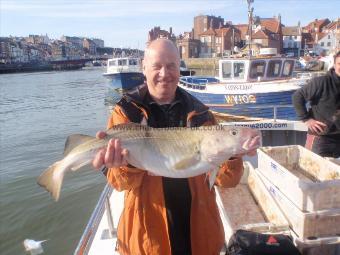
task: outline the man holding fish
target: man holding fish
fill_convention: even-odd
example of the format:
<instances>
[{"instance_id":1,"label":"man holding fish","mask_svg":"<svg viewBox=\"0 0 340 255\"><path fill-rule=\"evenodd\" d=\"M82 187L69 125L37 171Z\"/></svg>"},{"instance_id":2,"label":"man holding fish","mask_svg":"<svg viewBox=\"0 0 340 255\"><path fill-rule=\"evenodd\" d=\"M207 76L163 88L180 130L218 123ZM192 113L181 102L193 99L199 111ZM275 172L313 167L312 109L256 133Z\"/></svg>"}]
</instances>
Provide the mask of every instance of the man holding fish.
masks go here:
<instances>
[{"instance_id":1,"label":"man holding fish","mask_svg":"<svg viewBox=\"0 0 340 255\"><path fill-rule=\"evenodd\" d=\"M260 136L258 131L240 128L220 127L216 126L209 130L204 130L204 126L217 124L207 107L182 89L178 88L180 59L178 49L170 40L158 39L150 43L145 52L143 67L146 83L123 97L115 107L108 123L108 129L118 125L123 129L138 129L138 125L123 125L131 122L149 126L143 132L144 146L137 147L129 146L124 138L108 140L108 146L98 151L93 161L93 166L98 169L104 166L108 182L116 189L125 192L125 204L118 227L117 251L121 254L173 255L178 254L219 254L224 242L224 233L215 199L214 184L225 187L233 187L238 184L243 172L242 155L246 153L253 154L260 143ZM96 133L99 139L108 139L110 131ZM180 127L201 127L198 129L180 129ZM178 127L178 131L171 129L165 132L167 127ZM164 174L154 166L169 171ZM137 135L131 140L141 138Z\"/></svg>"},{"instance_id":2,"label":"man holding fish","mask_svg":"<svg viewBox=\"0 0 340 255\"><path fill-rule=\"evenodd\" d=\"M86 165L91 164L98 169L104 167L108 182L119 191L125 191L125 204L117 230L117 249L120 254L132 255L139 254L154 255L219 254L224 242L224 233L215 199L214 185L233 187L237 185L243 172L242 155L246 153L253 154L261 142L260 131L247 128L241 128L218 126L213 116L206 106L189 94L178 87L180 58L176 47L170 40L160 39L150 43L145 52L143 67L147 82L126 95L117 103L109 120L107 132L97 132L97 138L80 134L71 135L67 139L64 151L64 158L47 168L38 178L38 183L51 193L55 200L59 199L61 187L65 173L71 170L75 171Z\"/></svg>"}]
</instances>

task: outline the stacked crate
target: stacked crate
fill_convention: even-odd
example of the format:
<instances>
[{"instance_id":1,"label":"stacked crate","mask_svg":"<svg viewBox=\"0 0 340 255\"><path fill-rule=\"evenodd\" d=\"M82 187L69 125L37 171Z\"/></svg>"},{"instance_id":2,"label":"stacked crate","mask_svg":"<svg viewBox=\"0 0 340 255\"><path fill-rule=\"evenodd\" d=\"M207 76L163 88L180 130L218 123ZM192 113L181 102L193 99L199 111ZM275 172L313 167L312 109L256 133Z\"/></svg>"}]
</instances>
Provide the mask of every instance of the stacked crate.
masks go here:
<instances>
[{"instance_id":1,"label":"stacked crate","mask_svg":"<svg viewBox=\"0 0 340 255\"><path fill-rule=\"evenodd\" d=\"M292 146L264 147L258 150L258 168L256 171L272 196L287 219L295 237L296 243L305 254L340 255L340 166L329 160L327 160L298 145ZM311 248L315 245L315 249Z\"/></svg>"},{"instance_id":2,"label":"stacked crate","mask_svg":"<svg viewBox=\"0 0 340 255\"><path fill-rule=\"evenodd\" d=\"M231 236L239 229L249 230L261 233L289 233L289 226L287 221L279 208L261 180L254 170L250 163L245 162L244 166L245 172L241 181L241 183L234 188L229 188L215 187L216 193L216 199L224 227L226 244L228 243Z\"/></svg>"}]
</instances>

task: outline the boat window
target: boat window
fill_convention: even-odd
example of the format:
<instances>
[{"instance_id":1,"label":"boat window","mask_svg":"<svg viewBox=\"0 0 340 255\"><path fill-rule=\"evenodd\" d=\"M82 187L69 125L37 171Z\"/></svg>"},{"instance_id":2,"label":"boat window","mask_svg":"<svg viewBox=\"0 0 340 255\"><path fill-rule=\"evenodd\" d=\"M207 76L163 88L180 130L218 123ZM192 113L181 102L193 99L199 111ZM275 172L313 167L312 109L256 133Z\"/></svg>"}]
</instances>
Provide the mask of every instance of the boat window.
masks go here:
<instances>
[{"instance_id":1,"label":"boat window","mask_svg":"<svg viewBox=\"0 0 340 255\"><path fill-rule=\"evenodd\" d=\"M113 61L109 61L109 66L116 66L116 60L111 60Z\"/></svg>"},{"instance_id":2,"label":"boat window","mask_svg":"<svg viewBox=\"0 0 340 255\"><path fill-rule=\"evenodd\" d=\"M118 60L118 65L121 66L126 66L127 64L127 59L120 59L122 60Z\"/></svg>"},{"instance_id":3,"label":"boat window","mask_svg":"<svg viewBox=\"0 0 340 255\"><path fill-rule=\"evenodd\" d=\"M294 60L286 60L284 63L283 67L282 76L284 77L291 76L293 70L294 64Z\"/></svg>"},{"instance_id":4,"label":"boat window","mask_svg":"<svg viewBox=\"0 0 340 255\"><path fill-rule=\"evenodd\" d=\"M129 59L129 65L137 65L137 60L135 59Z\"/></svg>"},{"instance_id":5,"label":"boat window","mask_svg":"<svg viewBox=\"0 0 340 255\"><path fill-rule=\"evenodd\" d=\"M231 63L229 62L226 62L222 63L222 77L225 78L230 78L231 76Z\"/></svg>"},{"instance_id":6,"label":"boat window","mask_svg":"<svg viewBox=\"0 0 340 255\"><path fill-rule=\"evenodd\" d=\"M268 64L267 77L276 77L280 76L280 74L282 62L281 60L270 60Z\"/></svg>"},{"instance_id":7,"label":"boat window","mask_svg":"<svg viewBox=\"0 0 340 255\"><path fill-rule=\"evenodd\" d=\"M241 79L245 78L244 77L244 68L245 70L244 63L242 62L234 62L234 78Z\"/></svg>"},{"instance_id":8,"label":"boat window","mask_svg":"<svg viewBox=\"0 0 340 255\"><path fill-rule=\"evenodd\" d=\"M265 69L266 63L265 61L255 61L251 63L250 71L250 75L249 75L251 79L257 79L259 77L263 77L265 73Z\"/></svg>"}]
</instances>

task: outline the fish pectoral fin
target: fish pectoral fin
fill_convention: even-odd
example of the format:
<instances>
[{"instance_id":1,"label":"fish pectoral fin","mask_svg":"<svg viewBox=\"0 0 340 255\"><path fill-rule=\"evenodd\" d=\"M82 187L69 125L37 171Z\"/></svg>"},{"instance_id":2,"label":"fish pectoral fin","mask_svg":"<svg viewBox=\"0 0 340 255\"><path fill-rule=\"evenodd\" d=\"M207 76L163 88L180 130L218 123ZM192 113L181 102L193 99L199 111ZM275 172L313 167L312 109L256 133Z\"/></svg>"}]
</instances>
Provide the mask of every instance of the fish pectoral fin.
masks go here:
<instances>
[{"instance_id":1,"label":"fish pectoral fin","mask_svg":"<svg viewBox=\"0 0 340 255\"><path fill-rule=\"evenodd\" d=\"M215 182L215 180L217 176L219 169L220 168L217 168L209 172L209 186L210 190L212 189Z\"/></svg>"},{"instance_id":2,"label":"fish pectoral fin","mask_svg":"<svg viewBox=\"0 0 340 255\"><path fill-rule=\"evenodd\" d=\"M88 159L90 160L87 160L83 162L78 165L72 166L71 169L73 171L75 171L81 168L82 167L87 165L91 163L92 161L92 159Z\"/></svg>"},{"instance_id":3,"label":"fish pectoral fin","mask_svg":"<svg viewBox=\"0 0 340 255\"><path fill-rule=\"evenodd\" d=\"M90 140L96 139L94 137L86 135L79 134L69 135L65 143L64 152L64 156L66 156L76 147L81 144Z\"/></svg>"},{"instance_id":4,"label":"fish pectoral fin","mask_svg":"<svg viewBox=\"0 0 340 255\"><path fill-rule=\"evenodd\" d=\"M199 160L196 155L193 155L189 157L186 157L175 163L173 167L176 170L183 170L192 166L198 163L199 161Z\"/></svg>"}]
</instances>

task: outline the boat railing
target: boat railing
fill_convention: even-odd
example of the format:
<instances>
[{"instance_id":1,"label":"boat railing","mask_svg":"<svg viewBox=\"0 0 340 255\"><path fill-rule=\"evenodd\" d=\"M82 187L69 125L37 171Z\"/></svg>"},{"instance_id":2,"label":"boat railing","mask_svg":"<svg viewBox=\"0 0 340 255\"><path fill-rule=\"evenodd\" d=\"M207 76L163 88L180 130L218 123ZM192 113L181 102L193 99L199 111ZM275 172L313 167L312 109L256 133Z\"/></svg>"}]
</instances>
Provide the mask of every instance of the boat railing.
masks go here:
<instances>
[{"instance_id":1,"label":"boat railing","mask_svg":"<svg viewBox=\"0 0 340 255\"><path fill-rule=\"evenodd\" d=\"M184 77L180 79L180 83L184 86L188 88L190 88L198 90L205 90L208 83L210 84L217 83L217 81L214 81L208 78L189 77L188 77Z\"/></svg>"},{"instance_id":2,"label":"boat railing","mask_svg":"<svg viewBox=\"0 0 340 255\"><path fill-rule=\"evenodd\" d=\"M325 74L325 72L319 71L317 72L300 72L296 73L296 78L299 79L310 79L312 78L321 76Z\"/></svg>"},{"instance_id":3,"label":"boat railing","mask_svg":"<svg viewBox=\"0 0 340 255\"><path fill-rule=\"evenodd\" d=\"M92 242L94 238L100 222L106 209L107 215L110 235L113 235L114 231L113 221L112 218L109 200L113 190L111 186L107 184L101 194L97 204L82 235L80 240L74 253L74 255L81 255L88 254Z\"/></svg>"},{"instance_id":4,"label":"boat railing","mask_svg":"<svg viewBox=\"0 0 340 255\"><path fill-rule=\"evenodd\" d=\"M267 108L272 108L273 110L273 121L275 122L277 119L277 114L278 108L291 108L295 107L291 104L282 104L276 105L266 104L256 105L246 104L242 104L242 107L246 107L250 109L257 109L262 108L260 109ZM237 104L205 104L209 107L219 107L228 108L232 108L236 109L239 108ZM241 106L240 104L239 106Z\"/></svg>"},{"instance_id":5,"label":"boat railing","mask_svg":"<svg viewBox=\"0 0 340 255\"><path fill-rule=\"evenodd\" d=\"M180 83L184 86L188 88L199 90L205 90L206 88L206 84L208 83L207 81L203 83L204 82L200 83L195 83L187 81L185 81L181 80Z\"/></svg>"}]
</instances>

